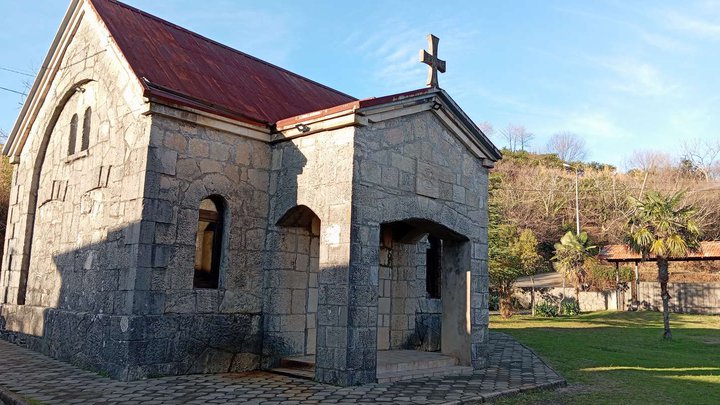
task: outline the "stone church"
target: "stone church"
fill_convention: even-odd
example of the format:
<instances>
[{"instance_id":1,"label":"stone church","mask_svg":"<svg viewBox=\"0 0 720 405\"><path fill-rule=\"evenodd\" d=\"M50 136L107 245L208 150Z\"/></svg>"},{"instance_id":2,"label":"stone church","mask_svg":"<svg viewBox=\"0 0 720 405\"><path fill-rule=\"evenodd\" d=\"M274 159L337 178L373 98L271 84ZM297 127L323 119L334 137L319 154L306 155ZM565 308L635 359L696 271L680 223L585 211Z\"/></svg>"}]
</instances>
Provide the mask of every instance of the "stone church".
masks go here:
<instances>
[{"instance_id":1,"label":"stone church","mask_svg":"<svg viewBox=\"0 0 720 405\"><path fill-rule=\"evenodd\" d=\"M0 282L0 332L3 337L62 360L125 380L176 374L230 372L288 367L294 357L305 359L312 379L338 385L354 385L393 379L392 359L405 354L433 352L461 369L484 368L488 331L487 214L488 171L501 156L496 148L445 91L437 86L436 70L445 70L434 45L425 58L431 71L428 87L400 94L360 100L233 49L114 0L73 0L3 151L15 165Z\"/></svg>"}]
</instances>

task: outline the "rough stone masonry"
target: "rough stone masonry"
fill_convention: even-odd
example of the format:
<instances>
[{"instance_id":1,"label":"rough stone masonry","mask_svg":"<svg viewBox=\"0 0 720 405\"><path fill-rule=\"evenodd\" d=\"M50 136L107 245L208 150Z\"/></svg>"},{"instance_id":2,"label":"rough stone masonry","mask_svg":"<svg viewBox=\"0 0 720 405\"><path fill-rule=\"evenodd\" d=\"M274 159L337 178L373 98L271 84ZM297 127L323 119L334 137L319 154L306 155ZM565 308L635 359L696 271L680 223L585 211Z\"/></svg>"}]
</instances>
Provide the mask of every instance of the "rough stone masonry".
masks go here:
<instances>
[{"instance_id":1,"label":"rough stone masonry","mask_svg":"<svg viewBox=\"0 0 720 405\"><path fill-rule=\"evenodd\" d=\"M3 337L63 360L125 380L161 375L239 371L274 367L286 355L315 355L317 381L353 386L376 380L376 351L394 349L434 350L457 358L460 364L485 367L488 337L487 212L487 172L501 155L446 92L434 87L364 101L354 98L228 48L113 0L74 0L4 150L15 166L0 283L0 331Z\"/></svg>"}]
</instances>

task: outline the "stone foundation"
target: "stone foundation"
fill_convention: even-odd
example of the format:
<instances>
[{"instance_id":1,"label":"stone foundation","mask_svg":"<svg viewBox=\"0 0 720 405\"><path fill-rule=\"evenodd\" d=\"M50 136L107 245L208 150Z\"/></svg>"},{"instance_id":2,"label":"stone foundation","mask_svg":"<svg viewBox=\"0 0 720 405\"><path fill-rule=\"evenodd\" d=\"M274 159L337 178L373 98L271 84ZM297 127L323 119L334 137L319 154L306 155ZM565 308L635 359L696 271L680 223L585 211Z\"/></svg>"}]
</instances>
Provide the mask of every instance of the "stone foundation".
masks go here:
<instances>
[{"instance_id":1,"label":"stone foundation","mask_svg":"<svg viewBox=\"0 0 720 405\"><path fill-rule=\"evenodd\" d=\"M83 368L103 373L122 380L135 380L155 376L184 374L238 372L256 369L260 366L261 350L260 315L196 315L126 316L93 314L55 309L4 304L0 306L0 338L9 341ZM41 327L45 333L38 335L32 333ZM38 320L25 324L26 319Z\"/></svg>"}]
</instances>

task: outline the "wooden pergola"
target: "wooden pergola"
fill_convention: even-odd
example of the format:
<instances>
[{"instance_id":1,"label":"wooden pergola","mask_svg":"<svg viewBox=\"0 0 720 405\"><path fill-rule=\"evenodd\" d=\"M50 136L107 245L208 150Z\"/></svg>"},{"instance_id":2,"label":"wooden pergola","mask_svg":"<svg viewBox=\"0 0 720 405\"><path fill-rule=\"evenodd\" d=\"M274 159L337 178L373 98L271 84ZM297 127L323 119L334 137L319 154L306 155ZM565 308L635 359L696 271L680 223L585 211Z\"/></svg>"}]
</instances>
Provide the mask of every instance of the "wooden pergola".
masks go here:
<instances>
[{"instance_id":1,"label":"wooden pergola","mask_svg":"<svg viewBox=\"0 0 720 405\"><path fill-rule=\"evenodd\" d=\"M601 249L600 258L615 265L616 281L616 285L619 285L619 269L620 263L634 263L634 281L632 291L632 295L633 303L637 301L637 293L639 281L639 263L643 261L647 261L654 262L658 259L653 255L643 258L642 255L634 251L627 245L607 245ZM698 250L690 252L686 256L669 258L668 261L709 261L720 260L720 241L709 241L705 242L701 242Z\"/></svg>"}]
</instances>

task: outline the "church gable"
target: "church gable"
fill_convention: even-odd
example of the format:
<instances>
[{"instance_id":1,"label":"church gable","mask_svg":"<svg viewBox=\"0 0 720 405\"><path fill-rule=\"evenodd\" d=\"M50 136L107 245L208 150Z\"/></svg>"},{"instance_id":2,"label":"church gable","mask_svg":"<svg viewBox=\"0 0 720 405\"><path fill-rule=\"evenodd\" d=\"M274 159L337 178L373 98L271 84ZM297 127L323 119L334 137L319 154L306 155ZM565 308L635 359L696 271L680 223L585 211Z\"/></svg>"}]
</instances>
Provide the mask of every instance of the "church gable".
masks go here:
<instances>
[{"instance_id":1,"label":"church gable","mask_svg":"<svg viewBox=\"0 0 720 405\"><path fill-rule=\"evenodd\" d=\"M99 253L116 248L117 242L108 243L105 239L109 233L136 220L139 215L132 202L141 196L148 142L147 135L150 120L142 114L144 105L139 84L132 77L127 66L108 40L108 34L87 3L81 1L71 6L16 125L6 150L16 162L10 206L11 211L31 214L9 217L8 227L14 231L8 233L3 268L12 271L21 282L8 288L8 296L14 301L28 305L71 308L110 313L126 304L112 298L112 291L99 292L95 282L111 281L115 277L106 264L97 260ZM78 280L69 276L80 269L87 273L87 278ZM113 266L127 265L118 261ZM88 301L88 294L97 298Z\"/></svg>"},{"instance_id":2,"label":"church gable","mask_svg":"<svg viewBox=\"0 0 720 405\"><path fill-rule=\"evenodd\" d=\"M26 100L2 152L9 156L12 162L17 163L21 153L30 153L33 157L43 145L44 133L50 131L65 107L65 103L74 104L76 91L82 93L83 86L89 83L95 83L99 92L93 94L101 95L96 101L96 106L92 106L96 115L102 109L112 108L118 116L133 114L137 116L143 112L144 101L142 97L142 89L122 55L112 42L106 29L86 0L77 0L72 2L67 12ZM79 127L83 127L84 112L79 112ZM78 148L82 148L82 139L77 140ZM28 141L30 148L25 148Z\"/></svg>"}]
</instances>

